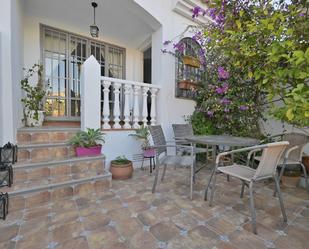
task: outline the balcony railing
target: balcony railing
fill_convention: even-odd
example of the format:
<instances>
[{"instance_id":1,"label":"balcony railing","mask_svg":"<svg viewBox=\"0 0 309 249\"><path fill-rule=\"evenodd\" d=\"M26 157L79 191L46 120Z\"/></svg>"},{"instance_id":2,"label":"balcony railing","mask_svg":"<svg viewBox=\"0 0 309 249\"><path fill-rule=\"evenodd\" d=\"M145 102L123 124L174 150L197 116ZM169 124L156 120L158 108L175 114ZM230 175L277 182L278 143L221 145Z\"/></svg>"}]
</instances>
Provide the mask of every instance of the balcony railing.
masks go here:
<instances>
[{"instance_id":1,"label":"balcony railing","mask_svg":"<svg viewBox=\"0 0 309 249\"><path fill-rule=\"evenodd\" d=\"M133 81L100 76L100 65L92 55L84 63L82 68L81 87L82 96L81 101L81 125L82 129L91 128L101 128L103 122L103 129L124 129L139 128L142 124L147 125L151 124L152 125L156 124L157 111L156 108L157 96L161 86Z\"/></svg>"},{"instance_id":2,"label":"balcony railing","mask_svg":"<svg viewBox=\"0 0 309 249\"><path fill-rule=\"evenodd\" d=\"M161 87L155 85L144 83L120 79L105 77L101 77L101 83L103 91L102 101L101 105L103 126L104 129L122 129L138 128L142 124L146 125L150 124L152 125L156 124L156 102L157 94L160 88Z\"/></svg>"}]
</instances>

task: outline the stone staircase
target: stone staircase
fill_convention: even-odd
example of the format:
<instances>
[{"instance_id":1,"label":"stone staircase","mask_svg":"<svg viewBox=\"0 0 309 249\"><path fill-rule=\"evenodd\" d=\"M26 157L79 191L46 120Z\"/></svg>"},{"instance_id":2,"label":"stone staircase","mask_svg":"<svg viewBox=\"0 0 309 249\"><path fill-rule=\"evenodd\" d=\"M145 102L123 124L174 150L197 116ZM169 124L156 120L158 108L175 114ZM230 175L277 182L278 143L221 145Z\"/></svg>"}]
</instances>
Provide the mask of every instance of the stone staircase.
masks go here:
<instances>
[{"instance_id":1,"label":"stone staircase","mask_svg":"<svg viewBox=\"0 0 309 249\"><path fill-rule=\"evenodd\" d=\"M39 205L44 203L74 196L76 194L80 195L98 192L111 187L111 175L109 171L105 170L105 159L104 155L89 157L76 157L74 150L68 143L68 140L80 129L76 128L48 128L43 127L41 128L23 128L19 130L17 134L18 152L18 163L13 166L14 172L14 179L12 187L1 189L1 191L9 193L10 199L10 211L29 207L35 205Z\"/></svg>"}]
</instances>

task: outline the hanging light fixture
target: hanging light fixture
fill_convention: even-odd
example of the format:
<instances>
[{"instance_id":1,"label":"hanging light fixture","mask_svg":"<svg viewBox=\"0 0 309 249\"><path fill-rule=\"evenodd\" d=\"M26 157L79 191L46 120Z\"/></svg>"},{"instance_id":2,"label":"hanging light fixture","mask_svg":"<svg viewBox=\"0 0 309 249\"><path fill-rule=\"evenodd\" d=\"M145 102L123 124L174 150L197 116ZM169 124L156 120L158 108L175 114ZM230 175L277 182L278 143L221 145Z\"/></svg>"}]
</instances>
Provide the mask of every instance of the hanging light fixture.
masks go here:
<instances>
[{"instance_id":1,"label":"hanging light fixture","mask_svg":"<svg viewBox=\"0 0 309 249\"><path fill-rule=\"evenodd\" d=\"M99 29L97 25L96 27L95 16L95 8L99 5L95 2L92 2L91 4L93 8L94 14L94 24L90 25L90 33L92 37L96 37L97 38L99 34Z\"/></svg>"}]
</instances>

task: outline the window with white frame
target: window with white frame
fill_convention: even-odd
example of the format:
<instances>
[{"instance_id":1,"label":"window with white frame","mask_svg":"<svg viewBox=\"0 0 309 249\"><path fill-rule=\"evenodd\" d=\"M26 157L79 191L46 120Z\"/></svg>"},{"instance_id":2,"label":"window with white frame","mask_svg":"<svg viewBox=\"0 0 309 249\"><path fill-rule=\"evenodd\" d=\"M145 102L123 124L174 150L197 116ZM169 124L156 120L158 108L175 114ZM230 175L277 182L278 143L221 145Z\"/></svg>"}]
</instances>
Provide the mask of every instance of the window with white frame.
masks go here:
<instances>
[{"instance_id":1,"label":"window with white frame","mask_svg":"<svg viewBox=\"0 0 309 249\"><path fill-rule=\"evenodd\" d=\"M105 76L123 79L125 78L125 49L120 47L67 32L43 25L41 25L41 46L42 62L44 67L45 83L50 87L45 106L47 117L49 119L76 120L80 120L80 98L81 94L80 90L81 64L91 55L95 56L101 67L101 76ZM113 100L110 101L112 105Z\"/></svg>"}]
</instances>

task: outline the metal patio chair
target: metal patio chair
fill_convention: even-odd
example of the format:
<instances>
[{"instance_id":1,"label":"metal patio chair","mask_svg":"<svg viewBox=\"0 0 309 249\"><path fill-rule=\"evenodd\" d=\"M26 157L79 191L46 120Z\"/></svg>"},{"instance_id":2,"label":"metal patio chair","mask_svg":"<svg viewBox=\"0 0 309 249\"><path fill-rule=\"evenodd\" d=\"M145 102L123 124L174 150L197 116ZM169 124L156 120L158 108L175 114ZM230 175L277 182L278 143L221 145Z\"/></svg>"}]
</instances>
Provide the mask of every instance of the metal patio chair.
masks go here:
<instances>
[{"instance_id":1,"label":"metal patio chair","mask_svg":"<svg viewBox=\"0 0 309 249\"><path fill-rule=\"evenodd\" d=\"M156 152L156 160L155 177L152 190L153 194L155 191L158 179L160 165L164 165L163 171L162 173L161 180L163 182L167 166L167 165L184 166L190 166L191 171L190 174L190 198L193 199L193 188L194 166L194 158L195 156L193 146L179 145L175 144L175 141L166 141L161 125L154 126L149 126L149 130L153 140L154 144L153 148L155 148ZM191 149L190 155L168 155L167 148L176 148Z\"/></svg>"},{"instance_id":2,"label":"metal patio chair","mask_svg":"<svg viewBox=\"0 0 309 249\"><path fill-rule=\"evenodd\" d=\"M172 124L173 132L174 130L175 141L177 145L186 144L188 144L188 142L182 138L194 135L193 128L191 124ZM208 152L212 151L207 147L205 148L200 147L196 147L195 150L195 152L196 154L201 153L206 153L206 160L208 157ZM182 150L186 152L188 150Z\"/></svg>"},{"instance_id":3,"label":"metal patio chair","mask_svg":"<svg viewBox=\"0 0 309 249\"><path fill-rule=\"evenodd\" d=\"M187 137L192 136L194 135L193 128L191 124L172 124L172 129L173 127L175 141L176 145L188 145L188 141L183 138ZM207 145L206 148L200 147L195 146L194 150L196 155L197 154L205 154L206 156L206 162L203 167L202 165L200 168L196 169L196 160L194 163L194 174L195 174L201 170L202 168L206 167L209 157L209 152L212 152L212 148L211 150ZM178 147L176 151L177 154L181 154L186 153L184 154L189 154L191 153L190 148L184 148ZM193 180L195 181L195 175Z\"/></svg>"},{"instance_id":4,"label":"metal patio chair","mask_svg":"<svg viewBox=\"0 0 309 249\"><path fill-rule=\"evenodd\" d=\"M278 192L279 201L281 210L283 217L283 219L286 223L287 219L280 189L279 181L276 169L283 153L286 148L290 143L286 141L280 142L272 143L250 147L235 150L219 153L216 159L216 164L215 168L212 173L208 184L205 191L205 200L207 200L207 192L209 187L211 190L211 192L209 205L212 206L215 189L216 179L216 174L217 172L232 176L241 180L242 181L241 196L242 198L245 186L249 188L250 200L250 209L252 220L252 225L253 233L257 234L256 221L256 213L254 204L253 187L254 184L259 181L263 181L271 178L275 180L276 191ZM262 150L261 159L257 168L258 169L254 169L243 165L235 164L228 166L219 166L220 160L224 156L246 151L254 152L258 150Z\"/></svg>"},{"instance_id":5,"label":"metal patio chair","mask_svg":"<svg viewBox=\"0 0 309 249\"><path fill-rule=\"evenodd\" d=\"M267 139L276 139L282 141L287 141L290 143L289 144L286 148L280 159L278 167L280 170L279 177L279 181L281 181L281 179L285 170L287 165L298 165L300 166L302 170L304 175L307 192L309 193L309 187L308 178L307 174L306 169L302 162L302 159L304 148L309 142L309 136L305 134L301 133L297 133L293 132L294 133L287 133L279 134L272 136L271 136ZM257 156L253 158L256 159L254 160L260 161L261 157ZM275 196L276 192L275 190L274 194Z\"/></svg>"}]
</instances>

